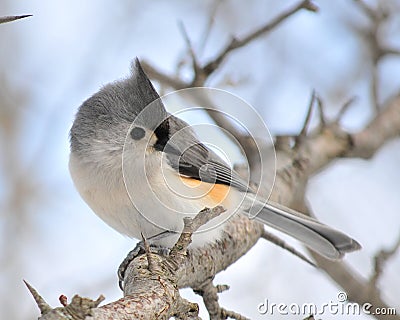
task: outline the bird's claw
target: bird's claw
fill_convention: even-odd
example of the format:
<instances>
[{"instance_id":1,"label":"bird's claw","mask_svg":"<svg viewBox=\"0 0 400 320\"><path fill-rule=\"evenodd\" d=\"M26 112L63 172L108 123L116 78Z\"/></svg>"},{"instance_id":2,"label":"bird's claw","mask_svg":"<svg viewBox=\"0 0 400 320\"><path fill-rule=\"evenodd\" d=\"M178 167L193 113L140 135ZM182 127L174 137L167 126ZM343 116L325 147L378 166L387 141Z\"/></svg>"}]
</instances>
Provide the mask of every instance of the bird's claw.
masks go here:
<instances>
[{"instance_id":1,"label":"bird's claw","mask_svg":"<svg viewBox=\"0 0 400 320\"><path fill-rule=\"evenodd\" d=\"M126 271L129 265L136 257L145 253L146 251L145 246L143 241L140 241L135 247L134 249L130 251L120 265L117 272L118 276L118 284L121 290L123 291L123 285ZM150 245L150 251L157 254L164 255L168 255L170 250L169 248L162 247L155 245Z\"/></svg>"}]
</instances>

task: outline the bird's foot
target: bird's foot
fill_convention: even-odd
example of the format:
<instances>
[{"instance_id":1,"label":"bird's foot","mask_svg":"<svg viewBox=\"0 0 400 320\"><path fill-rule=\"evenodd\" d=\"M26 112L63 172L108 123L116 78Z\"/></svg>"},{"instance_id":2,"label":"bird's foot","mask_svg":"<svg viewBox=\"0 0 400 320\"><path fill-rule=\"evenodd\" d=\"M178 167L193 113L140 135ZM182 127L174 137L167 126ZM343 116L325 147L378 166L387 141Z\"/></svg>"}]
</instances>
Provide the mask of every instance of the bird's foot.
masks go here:
<instances>
[{"instance_id":1,"label":"bird's foot","mask_svg":"<svg viewBox=\"0 0 400 320\"><path fill-rule=\"evenodd\" d=\"M134 249L130 251L120 265L118 269L118 283L121 290L123 291L123 284L125 276L126 271L130 263L137 257L145 253L146 253L145 243L141 240L135 247ZM152 244L148 247L150 248L150 252L162 255L168 255L170 250L171 249L163 247L156 245L152 245Z\"/></svg>"}]
</instances>

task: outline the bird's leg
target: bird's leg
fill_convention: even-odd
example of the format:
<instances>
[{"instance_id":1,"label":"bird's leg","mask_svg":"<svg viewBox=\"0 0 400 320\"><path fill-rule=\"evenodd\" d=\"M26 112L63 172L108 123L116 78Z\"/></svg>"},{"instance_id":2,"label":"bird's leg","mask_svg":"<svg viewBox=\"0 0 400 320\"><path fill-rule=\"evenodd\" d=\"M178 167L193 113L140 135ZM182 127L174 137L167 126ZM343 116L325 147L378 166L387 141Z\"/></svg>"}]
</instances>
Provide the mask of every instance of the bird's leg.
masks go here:
<instances>
[{"instance_id":1,"label":"bird's leg","mask_svg":"<svg viewBox=\"0 0 400 320\"><path fill-rule=\"evenodd\" d=\"M118 276L118 283L121 290L123 290L123 283L125 275L126 270L130 263L137 257L145 253L146 253L145 243L146 239L145 240L138 242L134 249L130 251L120 265L117 272ZM150 244L149 248L151 253L153 253L166 256L170 253L170 249L156 244ZM148 239L150 240L158 239L165 236L166 232L156 235ZM167 233L172 234L171 231Z\"/></svg>"},{"instance_id":2,"label":"bird's leg","mask_svg":"<svg viewBox=\"0 0 400 320\"><path fill-rule=\"evenodd\" d=\"M122 262L118 268L117 275L118 273L118 284L121 290L123 291L123 283L125 275L126 270L130 263L138 256L144 253L145 253L144 245L144 241L140 241L135 247L134 249L129 252Z\"/></svg>"}]
</instances>

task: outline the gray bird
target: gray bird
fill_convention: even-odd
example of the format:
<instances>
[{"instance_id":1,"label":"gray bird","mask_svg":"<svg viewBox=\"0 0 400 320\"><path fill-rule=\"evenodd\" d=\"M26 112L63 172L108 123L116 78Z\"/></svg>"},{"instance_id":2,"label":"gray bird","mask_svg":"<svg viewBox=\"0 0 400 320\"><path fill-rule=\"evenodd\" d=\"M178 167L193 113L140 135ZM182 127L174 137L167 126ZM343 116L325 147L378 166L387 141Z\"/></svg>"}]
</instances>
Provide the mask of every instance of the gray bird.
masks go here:
<instances>
[{"instance_id":1,"label":"gray bird","mask_svg":"<svg viewBox=\"0 0 400 320\"><path fill-rule=\"evenodd\" d=\"M206 207L210 208L221 205L226 209L225 213L205 225L194 235L191 246L198 247L218 239L224 227L224 222L235 213L253 215L257 221L290 235L327 258L338 259L344 254L361 248L358 242L343 233L307 216L285 207L261 200L243 179L212 151L199 141L191 127L185 122L167 112L157 93L136 58L130 77L106 85L81 105L70 132L71 152L69 166L74 184L82 197L96 214L119 233L141 240L141 233L154 245L169 247L173 245L182 229L184 216L192 216Z\"/></svg>"}]
</instances>

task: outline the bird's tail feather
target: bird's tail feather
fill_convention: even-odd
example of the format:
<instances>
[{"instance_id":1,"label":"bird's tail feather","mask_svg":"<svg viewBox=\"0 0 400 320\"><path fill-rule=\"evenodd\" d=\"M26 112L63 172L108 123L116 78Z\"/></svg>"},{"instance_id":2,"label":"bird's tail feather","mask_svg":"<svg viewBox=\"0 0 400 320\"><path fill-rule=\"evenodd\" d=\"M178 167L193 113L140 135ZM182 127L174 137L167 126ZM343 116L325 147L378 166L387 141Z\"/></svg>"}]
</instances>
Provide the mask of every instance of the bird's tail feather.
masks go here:
<instances>
[{"instance_id":1,"label":"bird's tail feather","mask_svg":"<svg viewBox=\"0 0 400 320\"><path fill-rule=\"evenodd\" d=\"M333 260L341 258L345 253L357 250L361 248L360 244L355 240L343 233L328 226L323 224L316 220L298 212L275 203L269 202L265 204L253 199L252 207L247 213L257 212L254 218L262 223L272 227L289 235L304 243L308 247L325 257Z\"/></svg>"}]
</instances>

